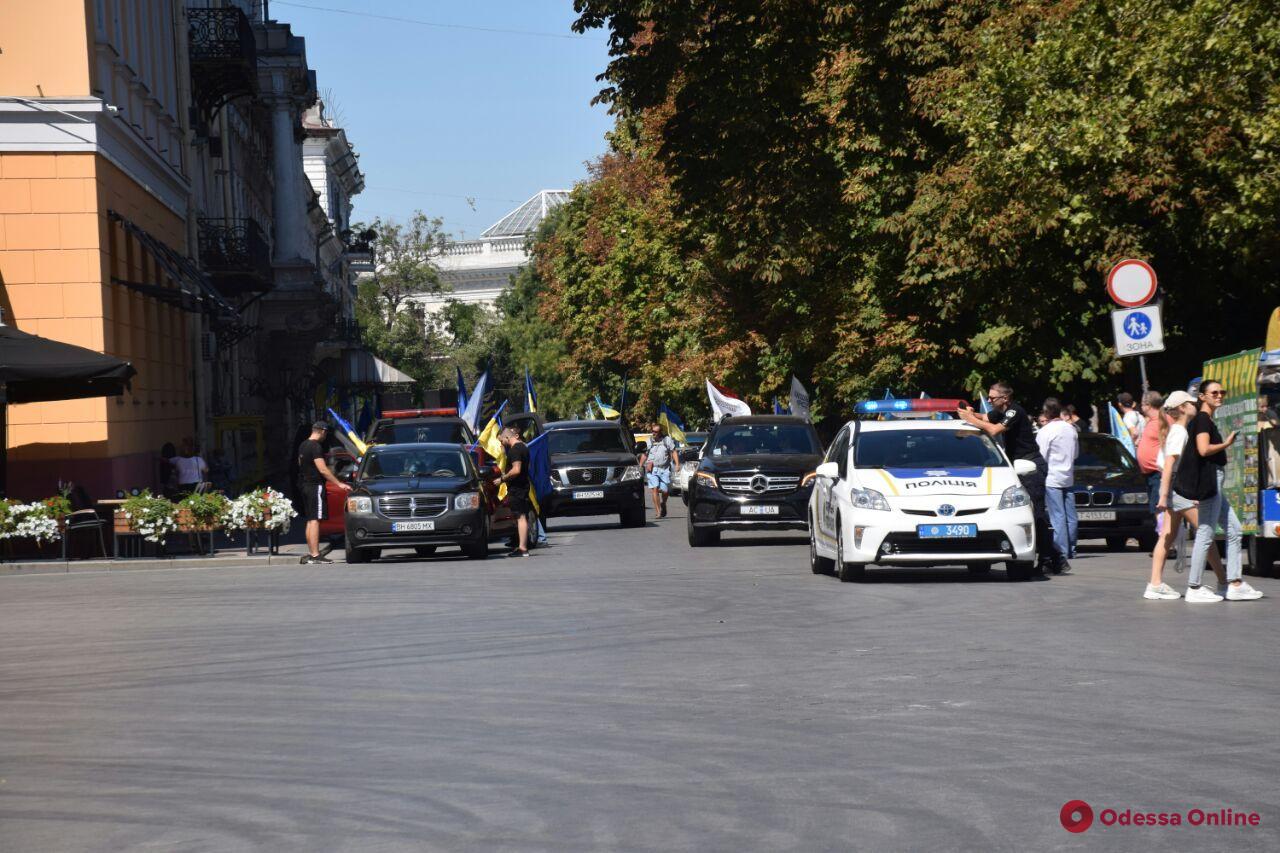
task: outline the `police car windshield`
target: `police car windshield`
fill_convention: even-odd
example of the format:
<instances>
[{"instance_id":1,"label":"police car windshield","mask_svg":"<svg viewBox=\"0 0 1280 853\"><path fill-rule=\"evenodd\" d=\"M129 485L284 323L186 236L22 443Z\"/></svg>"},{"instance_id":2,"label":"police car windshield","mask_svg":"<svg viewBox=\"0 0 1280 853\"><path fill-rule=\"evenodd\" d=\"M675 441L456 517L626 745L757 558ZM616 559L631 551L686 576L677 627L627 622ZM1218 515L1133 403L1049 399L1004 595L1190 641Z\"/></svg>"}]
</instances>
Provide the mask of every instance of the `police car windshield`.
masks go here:
<instances>
[{"instance_id":1,"label":"police car windshield","mask_svg":"<svg viewBox=\"0 0 1280 853\"><path fill-rule=\"evenodd\" d=\"M897 468L926 469L955 467L980 468L1003 466L1004 460L992 441L983 433L972 430L948 430L940 429L918 430L871 430L861 432L856 442L854 463L856 468Z\"/></svg>"},{"instance_id":2,"label":"police car windshield","mask_svg":"<svg viewBox=\"0 0 1280 853\"><path fill-rule=\"evenodd\" d=\"M783 455L794 454L818 455L822 452L816 443L813 432L807 427L797 424L767 424L763 423L734 426L716 432L711 453L715 456L731 456L753 454Z\"/></svg>"},{"instance_id":3,"label":"police car windshield","mask_svg":"<svg viewBox=\"0 0 1280 853\"><path fill-rule=\"evenodd\" d=\"M597 453L610 453L629 452L623 444L621 432L615 428L605 428L554 429L548 432L549 454Z\"/></svg>"},{"instance_id":4,"label":"police car windshield","mask_svg":"<svg viewBox=\"0 0 1280 853\"><path fill-rule=\"evenodd\" d=\"M402 477L446 477L457 478L470 476L469 458L461 451L447 450L430 450L389 446L371 449L365 458L361 479L372 479Z\"/></svg>"},{"instance_id":5,"label":"police car windshield","mask_svg":"<svg viewBox=\"0 0 1280 853\"><path fill-rule=\"evenodd\" d=\"M428 423L396 423L382 425L377 429L373 438L373 443L382 444L427 443L469 443L461 422L439 421Z\"/></svg>"}]
</instances>

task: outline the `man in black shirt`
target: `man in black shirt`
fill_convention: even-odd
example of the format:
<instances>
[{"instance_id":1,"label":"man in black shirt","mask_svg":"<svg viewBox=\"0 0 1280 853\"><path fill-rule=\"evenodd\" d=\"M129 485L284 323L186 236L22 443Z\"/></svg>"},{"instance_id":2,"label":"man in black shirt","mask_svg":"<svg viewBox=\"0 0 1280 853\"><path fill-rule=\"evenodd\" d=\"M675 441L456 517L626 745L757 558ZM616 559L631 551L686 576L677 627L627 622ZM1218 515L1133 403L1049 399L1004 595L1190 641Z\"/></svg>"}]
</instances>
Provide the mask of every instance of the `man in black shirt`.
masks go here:
<instances>
[{"instance_id":1,"label":"man in black shirt","mask_svg":"<svg viewBox=\"0 0 1280 853\"><path fill-rule=\"evenodd\" d=\"M989 388L987 399L991 409L986 418L965 406L958 410L959 418L980 429L1001 443L1011 461L1021 459L1033 462L1037 466L1034 473L1020 476L1020 480L1031 500L1036 531L1037 566L1043 571L1046 567L1057 573L1067 573L1071 569L1065 558L1060 558L1052 546L1045 501L1045 480L1047 473L1047 465L1035 440L1032 422L1026 411L1012 399L1013 388L1007 383L998 381Z\"/></svg>"},{"instance_id":2,"label":"man in black shirt","mask_svg":"<svg viewBox=\"0 0 1280 853\"><path fill-rule=\"evenodd\" d=\"M506 450L507 470L499 477L499 482L507 484L507 498L510 510L517 516L518 536L517 547L510 552L509 556L527 557L529 553L528 547L529 535L529 515L531 508L529 493L530 478L528 473L529 459L529 450L521 438L519 431L513 426L505 426L500 434L500 439Z\"/></svg>"},{"instance_id":3,"label":"man in black shirt","mask_svg":"<svg viewBox=\"0 0 1280 853\"><path fill-rule=\"evenodd\" d=\"M330 428L326 421L315 421L309 437L300 444L297 455L298 469L298 484L302 499L302 514L306 523L305 530L308 553L301 558L300 563L332 563L319 549L320 520L327 518L327 505L324 482L327 480L344 491L351 491L351 486L341 481L330 471L325 460L322 444Z\"/></svg>"}]
</instances>

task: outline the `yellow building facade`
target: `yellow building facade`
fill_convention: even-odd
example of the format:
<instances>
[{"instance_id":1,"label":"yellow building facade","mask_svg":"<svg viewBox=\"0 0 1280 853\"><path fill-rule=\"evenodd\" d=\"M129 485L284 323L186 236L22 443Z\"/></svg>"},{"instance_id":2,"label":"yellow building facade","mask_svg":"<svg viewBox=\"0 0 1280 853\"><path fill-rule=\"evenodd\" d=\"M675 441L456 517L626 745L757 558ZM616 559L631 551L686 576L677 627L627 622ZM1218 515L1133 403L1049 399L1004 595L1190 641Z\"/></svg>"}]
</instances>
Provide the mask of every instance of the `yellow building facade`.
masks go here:
<instances>
[{"instance_id":1,"label":"yellow building facade","mask_svg":"<svg viewBox=\"0 0 1280 853\"><path fill-rule=\"evenodd\" d=\"M7 418L8 494L25 498L53 494L59 480L75 480L102 498L119 488L155 487L155 458L162 444L195 435L197 425L192 363L199 327L190 312L120 282L176 291L180 286L119 219L128 220L183 256L188 254L187 200L190 190L184 168L177 94L182 84L180 46L174 32L181 6L164 2L134 4L77 0L14 1L0 9L0 258L4 321L26 332L96 350L130 361L139 373L125 396L8 406ZM102 68L111 68L120 79L103 79Z\"/></svg>"}]
</instances>

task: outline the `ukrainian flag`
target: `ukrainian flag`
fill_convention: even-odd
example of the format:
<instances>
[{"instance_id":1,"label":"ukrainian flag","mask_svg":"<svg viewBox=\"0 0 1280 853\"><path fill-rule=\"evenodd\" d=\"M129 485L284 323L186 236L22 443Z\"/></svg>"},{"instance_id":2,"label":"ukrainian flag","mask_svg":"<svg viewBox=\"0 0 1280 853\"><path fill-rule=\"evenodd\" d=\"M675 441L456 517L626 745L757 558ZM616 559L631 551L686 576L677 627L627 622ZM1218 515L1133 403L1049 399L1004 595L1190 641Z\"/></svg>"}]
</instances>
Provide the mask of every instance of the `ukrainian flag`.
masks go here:
<instances>
[{"instance_id":1,"label":"ukrainian flag","mask_svg":"<svg viewBox=\"0 0 1280 853\"><path fill-rule=\"evenodd\" d=\"M536 511L540 516L540 499L545 497L553 491L551 476L552 471L549 453L549 444L547 440L547 433L543 433L528 443L529 455L530 498Z\"/></svg>"},{"instance_id":2,"label":"ukrainian flag","mask_svg":"<svg viewBox=\"0 0 1280 853\"><path fill-rule=\"evenodd\" d=\"M336 432L335 437L345 445L350 444L346 449L356 456L363 456L367 450L367 445L360 439L352 426L331 408L327 410L337 423L341 432Z\"/></svg>"},{"instance_id":3,"label":"ukrainian flag","mask_svg":"<svg viewBox=\"0 0 1280 853\"><path fill-rule=\"evenodd\" d=\"M658 419L659 424L664 427L666 434L679 444L687 444L687 440L683 422L676 413L664 404L660 404Z\"/></svg>"},{"instance_id":4,"label":"ukrainian flag","mask_svg":"<svg viewBox=\"0 0 1280 853\"><path fill-rule=\"evenodd\" d=\"M613 419L620 418L620 412L613 408L603 403L600 399L598 393L595 397L596 404L603 418L608 419Z\"/></svg>"},{"instance_id":5,"label":"ukrainian flag","mask_svg":"<svg viewBox=\"0 0 1280 853\"><path fill-rule=\"evenodd\" d=\"M500 470L506 468L506 461L505 448L498 437L501 430L501 425L495 416L488 423L478 437L477 443L494 461ZM507 488L506 483L500 483L498 491L498 500L506 498Z\"/></svg>"},{"instance_id":6,"label":"ukrainian flag","mask_svg":"<svg viewBox=\"0 0 1280 853\"><path fill-rule=\"evenodd\" d=\"M537 412L537 396L532 381L531 376L527 368L525 370L525 386L526 412Z\"/></svg>"}]
</instances>

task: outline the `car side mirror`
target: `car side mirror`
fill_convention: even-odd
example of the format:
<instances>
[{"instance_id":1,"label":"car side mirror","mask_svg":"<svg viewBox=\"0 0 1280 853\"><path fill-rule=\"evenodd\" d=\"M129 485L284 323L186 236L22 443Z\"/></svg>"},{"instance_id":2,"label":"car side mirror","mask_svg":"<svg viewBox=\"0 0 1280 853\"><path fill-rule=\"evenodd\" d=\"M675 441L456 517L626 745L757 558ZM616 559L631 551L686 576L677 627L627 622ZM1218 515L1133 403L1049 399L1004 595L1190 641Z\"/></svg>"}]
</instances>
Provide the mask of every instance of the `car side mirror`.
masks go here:
<instances>
[{"instance_id":1,"label":"car side mirror","mask_svg":"<svg viewBox=\"0 0 1280 853\"><path fill-rule=\"evenodd\" d=\"M821 464L816 468L815 472L818 477L830 479L838 479L839 475L839 464L833 461L831 462L825 462Z\"/></svg>"},{"instance_id":2,"label":"car side mirror","mask_svg":"<svg viewBox=\"0 0 1280 853\"><path fill-rule=\"evenodd\" d=\"M489 480L496 479L501 473L497 465L491 462L487 462L479 467L479 471L481 475L482 479Z\"/></svg>"},{"instance_id":3,"label":"car side mirror","mask_svg":"<svg viewBox=\"0 0 1280 853\"><path fill-rule=\"evenodd\" d=\"M1036 473L1037 468L1033 461L1025 459L1017 459L1013 461L1013 467L1016 474L1021 477Z\"/></svg>"}]
</instances>

